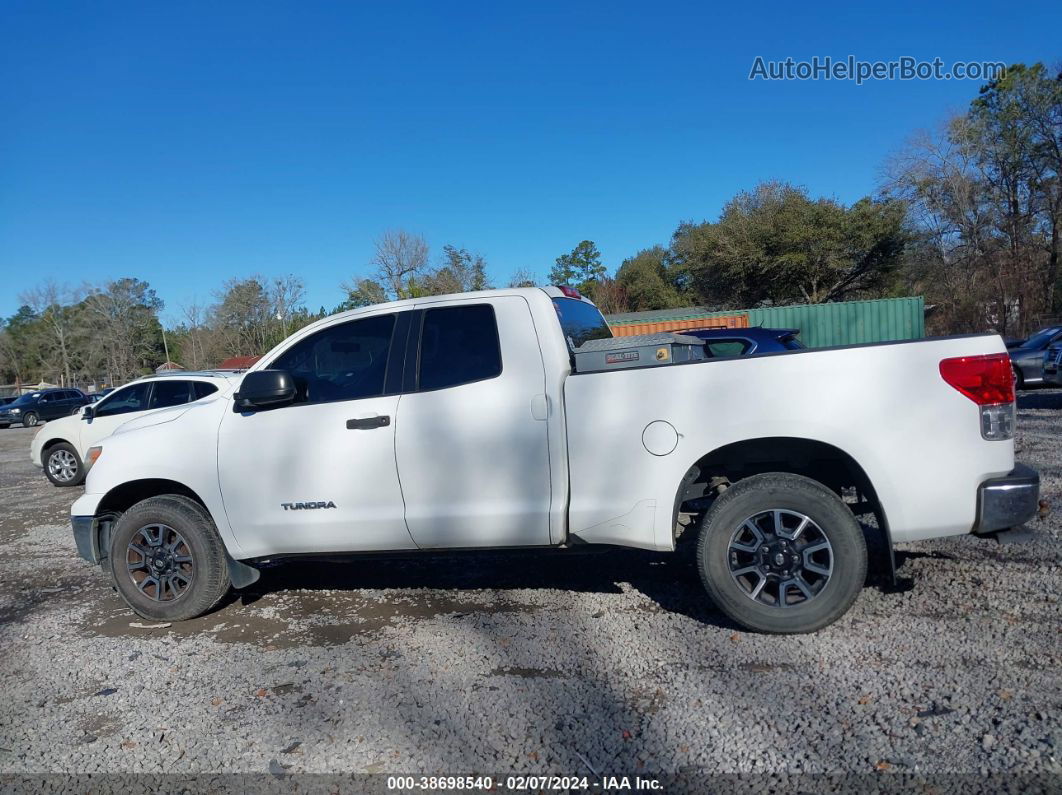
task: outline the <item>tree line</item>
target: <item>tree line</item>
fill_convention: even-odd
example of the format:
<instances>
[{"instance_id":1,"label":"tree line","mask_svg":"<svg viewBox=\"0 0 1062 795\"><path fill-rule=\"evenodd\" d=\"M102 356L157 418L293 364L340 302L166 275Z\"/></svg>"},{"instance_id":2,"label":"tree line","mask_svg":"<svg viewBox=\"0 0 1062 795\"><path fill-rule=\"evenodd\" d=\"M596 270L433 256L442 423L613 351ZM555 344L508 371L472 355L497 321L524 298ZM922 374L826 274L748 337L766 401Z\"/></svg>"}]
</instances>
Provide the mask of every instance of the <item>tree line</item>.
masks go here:
<instances>
[{"instance_id":1,"label":"tree line","mask_svg":"<svg viewBox=\"0 0 1062 795\"><path fill-rule=\"evenodd\" d=\"M1018 64L980 90L968 109L933 132L918 132L883 166L877 191L850 204L811 195L804 187L773 180L742 191L725 204L715 221L681 221L666 244L644 248L610 269L593 241L585 239L557 258L547 275L525 268L513 274L507 286L572 285L593 299L605 313L702 306L717 310L922 294L931 310L926 327L933 334L993 329L1007 336L1023 336L1058 316L1062 303L1062 70ZM365 270L340 286L342 300L335 308L306 309L303 279L293 275L231 279L206 303L193 302L180 307L180 319L164 330L159 318L165 304L148 283L134 277L74 288L49 282L20 295L21 308L0 327L0 382L76 384L119 384L171 360L190 368L208 368L231 356L262 354L297 329L330 313L397 299L491 288L483 255L448 243L435 260L425 237L400 228L381 234Z\"/></svg>"}]
</instances>

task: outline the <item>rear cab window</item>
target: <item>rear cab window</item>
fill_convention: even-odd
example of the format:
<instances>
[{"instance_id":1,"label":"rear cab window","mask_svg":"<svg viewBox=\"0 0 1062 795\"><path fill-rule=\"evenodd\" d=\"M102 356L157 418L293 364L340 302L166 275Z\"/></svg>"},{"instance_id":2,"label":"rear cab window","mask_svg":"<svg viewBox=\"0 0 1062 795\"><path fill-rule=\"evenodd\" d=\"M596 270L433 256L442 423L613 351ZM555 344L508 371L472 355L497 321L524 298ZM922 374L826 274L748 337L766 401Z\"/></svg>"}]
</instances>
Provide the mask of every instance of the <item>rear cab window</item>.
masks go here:
<instances>
[{"instance_id":1,"label":"rear cab window","mask_svg":"<svg viewBox=\"0 0 1062 795\"><path fill-rule=\"evenodd\" d=\"M557 297L552 299L561 327L570 351L574 350L590 340L610 338L614 336L600 311L592 304L577 299Z\"/></svg>"}]
</instances>

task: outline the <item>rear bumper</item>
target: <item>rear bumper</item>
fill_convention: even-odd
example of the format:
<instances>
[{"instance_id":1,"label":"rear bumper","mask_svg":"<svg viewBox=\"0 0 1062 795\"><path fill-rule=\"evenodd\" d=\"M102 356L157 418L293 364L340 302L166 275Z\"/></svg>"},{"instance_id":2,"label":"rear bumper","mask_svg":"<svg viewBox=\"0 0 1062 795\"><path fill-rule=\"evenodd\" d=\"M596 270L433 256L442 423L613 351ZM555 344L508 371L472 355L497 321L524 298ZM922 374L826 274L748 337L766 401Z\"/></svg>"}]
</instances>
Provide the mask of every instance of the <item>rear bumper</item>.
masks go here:
<instances>
[{"instance_id":1,"label":"rear bumper","mask_svg":"<svg viewBox=\"0 0 1062 795\"><path fill-rule=\"evenodd\" d=\"M1039 509L1039 473L1028 466L1017 464L1007 476L991 479L982 483L978 490L978 509L977 520L973 532L980 534L993 532L1018 526L1033 518Z\"/></svg>"}]
</instances>

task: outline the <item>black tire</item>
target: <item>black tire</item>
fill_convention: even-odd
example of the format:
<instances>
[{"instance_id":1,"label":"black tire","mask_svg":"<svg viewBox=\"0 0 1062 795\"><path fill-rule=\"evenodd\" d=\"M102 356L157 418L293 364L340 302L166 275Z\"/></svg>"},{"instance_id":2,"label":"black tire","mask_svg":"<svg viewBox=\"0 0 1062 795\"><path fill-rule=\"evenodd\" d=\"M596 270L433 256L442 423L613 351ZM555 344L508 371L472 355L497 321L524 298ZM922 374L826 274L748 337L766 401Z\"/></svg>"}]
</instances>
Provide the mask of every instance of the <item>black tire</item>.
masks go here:
<instances>
[{"instance_id":1,"label":"black tire","mask_svg":"<svg viewBox=\"0 0 1062 795\"><path fill-rule=\"evenodd\" d=\"M23 415L22 422L23 427L35 427L39 421L38 415L34 412L28 412Z\"/></svg>"},{"instance_id":2,"label":"black tire","mask_svg":"<svg viewBox=\"0 0 1062 795\"><path fill-rule=\"evenodd\" d=\"M85 469L82 461L76 450L70 443L60 442L50 447L45 451L43 465L45 474L52 484L59 487L75 486L81 484L85 477Z\"/></svg>"},{"instance_id":3,"label":"black tire","mask_svg":"<svg viewBox=\"0 0 1062 795\"><path fill-rule=\"evenodd\" d=\"M6 429L10 427L10 424L0 424L0 429Z\"/></svg>"},{"instance_id":4,"label":"black tire","mask_svg":"<svg viewBox=\"0 0 1062 795\"><path fill-rule=\"evenodd\" d=\"M213 522L203 507L189 498L177 495L164 495L139 502L121 516L112 533L108 559L113 581L120 596L139 616L156 621L178 621L193 618L208 612L229 591L230 583L225 548ZM191 562L178 564L183 571L162 576L169 581L159 589L157 577L151 584L154 560L131 549L133 543L146 550L162 550L165 542L156 547L146 541L155 534L154 528L158 528L158 536L173 544L174 534L184 542L172 550L171 560L188 557ZM188 582L179 593L181 575ZM134 572L131 564L144 563Z\"/></svg>"},{"instance_id":5,"label":"black tire","mask_svg":"<svg viewBox=\"0 0 1062 795\"><path fill-rule=\"evenodd\" d=\"M1014 379L1014 384L1015 390L1020 390L1025 388L1024 377L1021 370L1016 366L1013 367Z\"/></svg>"},{"instance_id":6,"label":"black tire","mask_svg":"<svg viewBox=\"0 0 1062 795\"><path fill-rule=\"evenodd\" d=\"M717 499L702 521L698 542L697 559L701 580L713 601L730 619L753 631L776 634L811 633L836 621L851 607L866 580L867 552L861 528L849 509L835 493L813 479L786 473L767 473L739 481ZM757 535L747 528L746 519L762 531ZM788 533L796 533L796 540L788 538ZM775 535L781 522L782 535ZM827 570L825 576L815 572Z\"/></svg>"}]
</instances>

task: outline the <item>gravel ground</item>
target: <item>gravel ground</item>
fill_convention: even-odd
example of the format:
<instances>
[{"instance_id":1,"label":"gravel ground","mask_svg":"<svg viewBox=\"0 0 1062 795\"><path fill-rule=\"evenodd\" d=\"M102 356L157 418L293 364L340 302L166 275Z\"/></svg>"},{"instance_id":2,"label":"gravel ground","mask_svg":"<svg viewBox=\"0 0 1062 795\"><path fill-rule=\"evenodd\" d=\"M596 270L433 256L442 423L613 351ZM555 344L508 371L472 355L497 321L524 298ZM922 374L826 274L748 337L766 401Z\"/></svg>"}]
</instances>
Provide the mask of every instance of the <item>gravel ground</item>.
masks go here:
<instances>
[{"instance_id":1,"label":"gravel ground","mask_svg":"<svg viewBox=\"0 0 1062 795\"><path fill-rule=\"evenodd\" d=\"M77 559L66 516L80 489L54 489L27 459L32 431L14 428L0 435L0 774L116 772L193 773L339 773L640 775L678 782L712 774L744 772L755 789L767 780L755 776L846 775L940 775L953 784L994 775L999 789L1036 774L1045 791L1062 787L1062 512L1033 523L1035 540L1020 546L967 537L905 546L900 555L906 587L868 586L845 619L810 637L768 637L749 634L728 623L706 600L692 567L677 557L636 552L491 554L329 564L293 564L268 570L257 584L203 619L154 628L127 611L100 572ZM1062 390L1023 395L1019 415L1019 456L1042 472L1044 498L1062 507Z\"/></svg>"}]
</instances>

